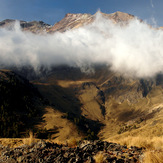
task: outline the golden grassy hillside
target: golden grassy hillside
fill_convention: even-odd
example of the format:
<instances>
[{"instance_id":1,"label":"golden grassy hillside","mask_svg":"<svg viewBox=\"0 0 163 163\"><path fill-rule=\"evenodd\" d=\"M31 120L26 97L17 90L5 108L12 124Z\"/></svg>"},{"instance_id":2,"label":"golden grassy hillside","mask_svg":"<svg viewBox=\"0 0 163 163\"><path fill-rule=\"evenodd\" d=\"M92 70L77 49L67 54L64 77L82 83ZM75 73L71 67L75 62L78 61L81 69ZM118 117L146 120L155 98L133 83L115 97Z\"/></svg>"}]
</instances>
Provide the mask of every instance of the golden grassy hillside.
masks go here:
<instances>
[{"instance_id":1,"label":"golden grassy hillside","mask_svg":"<svg viewBox=\"0 0 163 163\"><path fill-rule=\"evenodd\" d=\"M104 125L100 130L98 134L99 138L106 139L114 137L139 136L163 136L163 113L162 109L163 105L163 92L161 80L158 85L155 80L142 80L125 78L119 75L120 74L115 74L103 68L99 68L94 75L90 75L85 76L83 75L79 76L73 80L71 80L65 76L65 81L61 75L57 78L54 74L42 82L34 82L35 85L42 94L48 100L54 111L50 114L56 114L56 112L60 112L60 114L66 113L72 113L74 117L78 115L84 117L89 120L99 122ZM74 121L68 119L75 125ZM43 116L46 117L47 113ZM48 121L46 125L48 127ZM71 76L71 72L69 75ZM78 125L76 129L77 131Z\"/></svg>"}]
</instances>

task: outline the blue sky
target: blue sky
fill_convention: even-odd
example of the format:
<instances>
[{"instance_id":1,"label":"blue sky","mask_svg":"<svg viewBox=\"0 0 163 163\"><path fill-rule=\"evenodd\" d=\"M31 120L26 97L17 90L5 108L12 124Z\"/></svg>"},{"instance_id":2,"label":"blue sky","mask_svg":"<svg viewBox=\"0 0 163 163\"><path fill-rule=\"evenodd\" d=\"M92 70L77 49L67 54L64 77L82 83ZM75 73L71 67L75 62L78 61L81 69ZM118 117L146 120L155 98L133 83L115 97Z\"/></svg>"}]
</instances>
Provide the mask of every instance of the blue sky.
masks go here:
<instances>
[{"instance_id":1,"label":"blue sky","mask_svg":"<svg viewBox=\"0 0 163 163\"><path fill-rule=\"evenodd\" d=\"M93 14L99 9L103 12L108 13L112 13L118 11L129 13L134 15L142 19L147 21L148 23L153 24L157 23L158 26L163 26L163 20L162 16L163 6L163 0L0 0L0 21L4 20L5 19L15 19L28 21L37 20L41 20L47 23L52 25L63 18L64 17L66 13L88 13Z\"/></svg>"}]
</instances>

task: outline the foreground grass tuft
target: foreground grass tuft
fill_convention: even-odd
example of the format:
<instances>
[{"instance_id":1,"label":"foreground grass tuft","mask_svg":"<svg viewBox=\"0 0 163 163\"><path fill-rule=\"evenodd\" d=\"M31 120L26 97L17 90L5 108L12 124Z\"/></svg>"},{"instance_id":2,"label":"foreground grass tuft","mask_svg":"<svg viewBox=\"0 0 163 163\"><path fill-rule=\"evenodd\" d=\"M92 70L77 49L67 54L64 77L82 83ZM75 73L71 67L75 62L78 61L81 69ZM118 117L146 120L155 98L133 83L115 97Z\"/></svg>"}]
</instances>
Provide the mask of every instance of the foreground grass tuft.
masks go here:
<instances>
[{"instance_id":1,"label":"foreground grass tuft","mask_svg":"<svg viewBox=\"0 0 163 163\"><path fill-rule=\"evenodd\" d=\"M101 163L105 162L106 158L103 152L101 152L97 153L94 157L95 161L95 163Z\"/></svg>"},{"instance_id":2,"label":"foreground grass tuft","mask_svg":"<svg viewBox=\"0 0 163 163\"><path fill-rule=\"evenodd\" d=\"M147 151L144 153L144 157L143 162L146 163L163 163L163 151Z\"/></svg>"},{"instance_id":3,"label":"foreground grass tuft","mask_svg":"<svg viewBox=\"0 0 163 163\"><path fill-rule=\"evenodd\" d=\"M78 143L79 139L78 141L77 139L73 137L74 138L70 138L68 141L68 146L72 148L76 147Z\"/></svg>"},{"instance_id":4,"label":"foreground grass tuft","mask_svg":"<svg viewBox=\"0 0 163 163\"><path fill-rule=\"evenodd\" d=\"M34 136L33 132L31 131L29 131L29 138L25 138L23 139L23 143L27 145L31 145L33 143L37 142L37 140Z\"/></svg>"}]
</instances>

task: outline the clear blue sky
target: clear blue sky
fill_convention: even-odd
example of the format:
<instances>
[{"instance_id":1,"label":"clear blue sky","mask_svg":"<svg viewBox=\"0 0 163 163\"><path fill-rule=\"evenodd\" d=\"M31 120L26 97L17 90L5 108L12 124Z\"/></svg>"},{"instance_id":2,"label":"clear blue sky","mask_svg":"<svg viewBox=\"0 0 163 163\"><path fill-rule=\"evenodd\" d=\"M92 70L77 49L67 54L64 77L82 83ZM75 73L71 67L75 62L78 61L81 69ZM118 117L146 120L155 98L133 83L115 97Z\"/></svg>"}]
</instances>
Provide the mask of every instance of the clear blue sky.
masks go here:
<instances>
[{"instance_id":1,"label":"clear blue sky","mask_svg":"<svg viewBox=\"0 0 163 163\"><path fill-rule=\"evenodd\" d=\"M88 13L93 14L99 9L103 12L108 13L112 13L118 11L129 13L134 15L144 20L146 20L151 24L155 22L156 21L158 26L163 26L163 19L162 15L163 11L163 0L0 0L0 21L4 20L5 19L15 19L28 21L37 20L41 20L52 25L56 22L60 20L64 17L66 13Z\"/></svg>"}]
</instances>

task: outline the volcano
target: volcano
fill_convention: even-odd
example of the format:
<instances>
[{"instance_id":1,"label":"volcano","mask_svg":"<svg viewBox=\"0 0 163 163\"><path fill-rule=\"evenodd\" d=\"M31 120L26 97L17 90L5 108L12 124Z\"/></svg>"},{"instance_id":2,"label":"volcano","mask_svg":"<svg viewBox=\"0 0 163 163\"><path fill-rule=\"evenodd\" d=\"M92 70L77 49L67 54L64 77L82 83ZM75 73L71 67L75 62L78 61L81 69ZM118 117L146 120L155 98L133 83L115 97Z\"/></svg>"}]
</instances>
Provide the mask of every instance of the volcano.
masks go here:
<instances>
[{"instance_id":1,"label":"volcano","mask_svg":"<svg viewBox=\"0 0 163 163\"><path fill-rule=\"evenodd\" d=\"M110 65L96 64L92 65L94 71L89 73L82 71L78 66L71 66L64 64L49 67L44 65L40 65L39 73L30 65L9 65L2 63L0 74L0 88L1 112L8 115L9 110L13 110L7 121L12 121L4 132L3 137L14 137L10 131L14 131L15 136L22 136L29 130L29 126L38 135L47 138L50 134L50 137L62 141L73 137L78 138L97 139L120 138L130 136L163 136L163 76L161 72L151 77L135 77L113 70ZM132 15L118 11L111 14L107 14L99 12L93 15L89 14L75 14L67 13L63 19L52 26L40 21L33 21L31 22L19 21L21 32L37 36L48 36L60 33L63 34L69 31L73 31L89 25L93 23L99 13L106 20L110 21L119 28L122 29L135 19L140 23L145 23ZM17 20L7 20L0 22L1 30L5 28L8 33L14 30L14 25ZM11 125L15 120L18 116L22 123L20 127L27 126L20 130L14 130L15 126L19 126L17 122L13 125ZM6 121L2 115L1 118L2 128L5 128ZM25 121L21 120L24 116L28 117ZM30 120L34 122L29 125L28 125ZM35 118L40 120L34 121ZM159 29L153 29L156 31Z\"/></svg>"}]
</instances>

